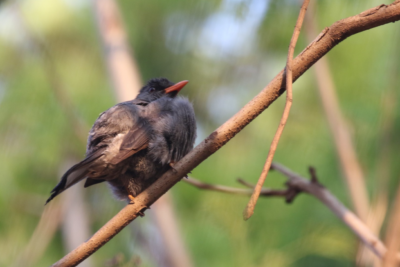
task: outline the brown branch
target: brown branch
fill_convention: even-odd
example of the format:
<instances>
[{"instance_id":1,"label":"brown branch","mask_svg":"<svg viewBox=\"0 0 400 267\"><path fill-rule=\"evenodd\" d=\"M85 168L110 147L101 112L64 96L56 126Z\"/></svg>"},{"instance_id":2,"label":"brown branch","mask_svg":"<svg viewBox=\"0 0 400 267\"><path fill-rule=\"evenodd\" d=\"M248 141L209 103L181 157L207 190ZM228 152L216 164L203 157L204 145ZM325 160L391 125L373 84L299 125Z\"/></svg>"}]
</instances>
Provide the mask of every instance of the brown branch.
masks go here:
<instances>
[{"instance_id":1,"label":"brown branch","mask_svg":"<svg viewBox=\"0 0 400 267\"><path fill-rule=\"evenodd\" d=\"M135 204L128 205L124 208L108 222L86 242L82 244L59 261L52 266L75 266L95 252L117 234L127 225L136 218L140 212L148 207L180 180L186 174L215 152L230 140L280 96L285 90L285 86L283 78L284 71L281 71L265 88L236 114L216 130L182 159L174 165L174 169L167 172L153 184L143 192L136 197ZM358 15L347 18L339 21L327 28L299 55L294 59L293 70L293 80L297 79L317 61L327 53L335 46L350 36L375 27L400 20L400 0L398 0L389 5L384 5L365 11Z\"/></svg>"},{"instance_id":2,"label":"brown branch","mask_svg":"<svg viewBox=\"0 0 400 267\"><path fill-rule=\"evenodd\" d=\"M292 85L293 79L292 75L293 57L294 51L302 25L307 8L310 0L304 0L301 8L290 43L288 52L285 75L286 75L286 86L287 94L285 106L280 122L274 137L270 146L269 152L264 166L260 176L253 193L243 213L243 216L246 221L248 219L253 215L256 204L264 183L268 174L270 167L281 136L287 121L293 101L292 96Z\"/></svg>"},{"instance_id":3,"label":"brown branch","mask_svg":"<svg viewBox=\"0 0 400 267\"><path fill-rule=\"evenodd\" d=\"M100 35L105 53L105 57L107 65L116 93L118 101L127 101L135 98L139 91L142 83L137 65L132 56L132 53L126 40L126 36L124 27L117 4L112 0L93 0L93 6Z\"/></svg>"},{"instance_id":4,"label":"brown branch","mask_svg":"<svg viewBox=\"0 0 400 267\"><path fill-rule=\"evenodd\" d=\"M240 178L238 178L237 181L238 182L243 185L247 187L252 188L254 192L254 185Z\"/></svg>"}]
</instances>

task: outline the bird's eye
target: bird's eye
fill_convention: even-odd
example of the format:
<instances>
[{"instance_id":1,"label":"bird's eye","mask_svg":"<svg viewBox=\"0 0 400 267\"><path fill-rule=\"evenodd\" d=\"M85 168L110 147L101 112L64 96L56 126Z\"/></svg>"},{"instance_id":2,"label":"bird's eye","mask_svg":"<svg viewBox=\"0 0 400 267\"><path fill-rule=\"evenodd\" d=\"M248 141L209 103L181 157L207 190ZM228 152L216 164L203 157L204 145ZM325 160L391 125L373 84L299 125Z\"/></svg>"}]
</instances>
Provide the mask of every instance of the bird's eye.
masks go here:
<instances>
[{"instance_id":1,"label":"bird's eye","mask_svg":"<svg viewBox=\"0 0 400 267\"><path fill-rule=\"evenodd\" d=\"M151 93L155 91L155 88L153 87L151 88L150 88L149 92Z\"/></svg>"}]
</instances>

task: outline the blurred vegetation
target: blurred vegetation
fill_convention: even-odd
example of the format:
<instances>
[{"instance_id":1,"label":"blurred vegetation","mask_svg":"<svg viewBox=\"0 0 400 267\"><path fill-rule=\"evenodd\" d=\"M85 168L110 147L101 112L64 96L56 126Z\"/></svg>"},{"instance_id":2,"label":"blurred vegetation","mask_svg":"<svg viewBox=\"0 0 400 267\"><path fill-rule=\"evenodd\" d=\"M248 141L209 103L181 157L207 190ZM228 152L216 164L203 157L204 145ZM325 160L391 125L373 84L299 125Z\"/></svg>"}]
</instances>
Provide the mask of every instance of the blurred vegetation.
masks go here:
<instances>
[{"instance_id":1,"label":"blurred vegetation","mask_svg":"<svg viewBox=\"0 0 400 267\"><path fill-rule=\"evenodd\" d=\"M39 220L45 200L60 177L61 164L71 155L83 158L86 143L77 135L68 113L80 119L87 130L101 112L116 103L104 63L91 5L88 1L66 0L4 1L0 6L0 215L0 266L10 266L18 257L30 238ZM144 80L162 75L176 82L187 78L191 83L182 91L194 104L198 121L198 142L231 116L256 94L284 67L287 50L300 5L299 1L283 0L131 1L119 1L132 48ZM312 197L303 194L289 206L281 199L261 199L252 218L245 223L242 219L242 211L248 201L247 197L202 191L180 182L172 190L183 236L196 266L354 266L358 240L329 210ZM385 96L390 94L395 104L399 99L399 22L370 30L349 38L331 51L328 55L342 110L351 128L357 151L367 177L370 195L374 196L379 180L377 173L379 154L386 136L390 136L388 172L390 176L390 200L393 196L400 173L399 157L400 111L397 104L392 111L393 121L388 133L381 125L385 119L382 109L387 105ZM294 101L290 117L274 159L306 177L308 165L315 166L321 182L349 207L351 206L325 116L321 106L313 74L309 71L294 84ZM235 186L237 176L254 183L258 178L283 109L284 101L282 97L224 147L194 170L192 176L205 182ZM132 229L127 228L92 256L95 266L103 266L117 255L124 255L124 259L141 258L142 266L153 266L143 253L140 242ZM365 0L319 0L316 11L319 31L336 21L389 1ZM123 204L113 199L105 185L98 185L84 191L89 208L93 233L119 211ZM61 233L57 233L44 254L35 266L48 266L65 254ZM265 186L280 188L285 181L284 177L272 171ZM308 44L302 35L296 47L297 54ZM69 101L70 105L66 111L63 101ZM51 84L57 80L58 88Z\"/></svg>"}]
</instances>

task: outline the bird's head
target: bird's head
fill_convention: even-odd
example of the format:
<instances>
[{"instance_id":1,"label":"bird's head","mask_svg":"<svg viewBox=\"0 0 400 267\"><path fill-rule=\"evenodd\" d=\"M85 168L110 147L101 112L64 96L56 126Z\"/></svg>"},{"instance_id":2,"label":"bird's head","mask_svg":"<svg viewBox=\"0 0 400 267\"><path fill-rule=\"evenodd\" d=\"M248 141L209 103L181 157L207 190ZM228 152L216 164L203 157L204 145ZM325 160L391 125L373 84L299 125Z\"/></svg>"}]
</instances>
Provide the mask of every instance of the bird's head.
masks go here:
<instances>
[{"instance_id":1,"label":"bird's head","mask_svg":"<svg viewBox=\"0 0 400 267\"><path fill-rule=\"evenodd\" d=\"M182 81L177 83L174 83L165 78L154 78L149 80L145 86L141 89L136 99L147 102L151 102L163 97L171 97L171 98L175 97L178 93L188 82L187 80Z\"/></svg>"}]
</instances>

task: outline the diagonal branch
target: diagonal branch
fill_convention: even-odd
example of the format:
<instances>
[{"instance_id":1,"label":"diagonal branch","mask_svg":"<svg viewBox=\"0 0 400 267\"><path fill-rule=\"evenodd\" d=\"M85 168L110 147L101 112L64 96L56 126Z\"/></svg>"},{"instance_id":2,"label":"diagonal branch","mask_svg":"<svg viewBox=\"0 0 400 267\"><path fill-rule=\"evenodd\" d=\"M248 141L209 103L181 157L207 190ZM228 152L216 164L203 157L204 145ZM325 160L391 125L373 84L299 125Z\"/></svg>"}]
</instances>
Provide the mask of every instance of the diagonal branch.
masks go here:
<instances>
[{"instance_id":1,"label":"diagonal branch","mask_svg":"<svg viewBox=\"0 0 400 267\"><path fill-rule=\"evenodd\" d=\"M252 195L243 213L243 216L245 220L249 219L253 215L256 204L264 183L269 172L274 155L281 136L289 116L290 111L292 104L293 99L292 94L292 87L293 79L292 75L293 59L294 50L297 42L308 5L311 0L304 0L300 11L290 43L288 52L286 68L285 67L287 97L283 113L278 127L274 137L270 146L269 152L264 166L259 179Z\"/></svg>"},{"instance_id":2,"label":"diagonal branch","mask_svg":"<svg viewBox=\"0 0 400 267\"><path fill-rule=\"evenodd\" d=\"M86 242L82 244L59 261L52 266L75 266L91 255L116 235L127 225L132 221L137 218L140 212L148 207L180 180L185 175L225 144L254 119L281 95L285 90L285 85L283 77L284 71L282 70L263 90L230 119L222 125L181 160L174 165L175 170L166 172L163 176L143 192L137 196L135 204L129 205L125 207ZM335 46L350 36L375 27L400 20L400 0L398 0L389 5L381 5L351 17L336 22L325 30L299 55L293 60L293 80L297 79L317 61L327 53Z\"/></svg>"}]
</instances>

